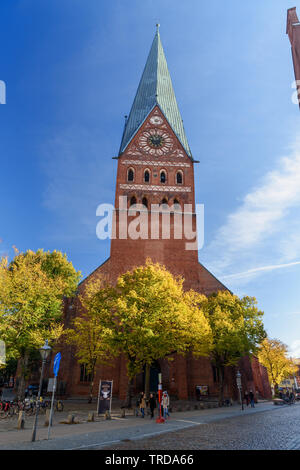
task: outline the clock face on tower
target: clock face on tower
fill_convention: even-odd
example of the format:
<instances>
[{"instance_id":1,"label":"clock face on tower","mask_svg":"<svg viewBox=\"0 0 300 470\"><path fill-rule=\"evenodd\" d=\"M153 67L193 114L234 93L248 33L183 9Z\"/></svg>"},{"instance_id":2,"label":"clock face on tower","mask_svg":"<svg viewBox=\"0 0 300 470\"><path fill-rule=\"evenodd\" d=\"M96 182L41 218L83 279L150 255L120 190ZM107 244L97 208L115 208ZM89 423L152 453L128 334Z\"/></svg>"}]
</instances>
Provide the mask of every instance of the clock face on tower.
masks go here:
<instances>
[{"instance_id":1,"label":"clock face on tower","mask_svg":"<svg viewBox=\"0 0 300 470\"><path fill-rule=\"evenodd\" d=\"M152 155L156 155L158 156L169 153L173 147L173 143L172 139L168 133L159 129L150 129L150 130L143 132L139 139L139 146L146 152Z\"/></svg>"}]
</instances>

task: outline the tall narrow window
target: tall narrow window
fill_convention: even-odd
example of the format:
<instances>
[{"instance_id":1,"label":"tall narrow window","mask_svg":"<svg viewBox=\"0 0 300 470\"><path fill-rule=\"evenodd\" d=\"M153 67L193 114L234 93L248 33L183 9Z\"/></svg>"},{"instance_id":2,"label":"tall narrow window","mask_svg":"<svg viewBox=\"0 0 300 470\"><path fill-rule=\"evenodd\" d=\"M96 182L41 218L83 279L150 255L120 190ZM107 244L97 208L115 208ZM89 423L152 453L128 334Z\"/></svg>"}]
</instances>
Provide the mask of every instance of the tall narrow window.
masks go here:
<instances>
[{"instance_id":1,"label":"tall narrow window","mask_svg":"<svg viewBox=\"0 0 300 470\"><path fill-rule=\"evenodd\" d=\"M130 168L128 171L127 176L127 180L130 181L134 181L134 173L133 169Z\"/></svg>"},{"instance_id":2,"label":"tall narrow window","mask_svg":"<svg viewBox=\"0 0 300 470\"><path fill-rule=\"evenodd\" d=\"M179 201L176 199L174 199L174 209L178 211L182 209L181 208Z\"/></svg>"},{"instance_id":3,"label":"tall narrow window","mask_svg":"<svg viewBox=\"0 0 300 470\"><path fill-rule=\"evenodd\" d=\"M148 201L146 197L143 197L142 202L142 204L148 208Z\"/></svg>"},{"instance_id":4,"label":"tall narrow window","mask_svg":"<svg viewBox=\"0 0 300 470\"><path fill-rule=\"evenodd\" d=\"M90 382L91 380L91 374L87 372L86 364L81 364L80 367L80 382Z\"/></svg>"},{"instance_id":5,"label":"tall narrow window","mask_svg":"<svg viewBox=\"0 0 300 470\"><path fill-rule=\"evenodd\" d=\"M176 175L176 183L178 184L182 184L183 181L182 174L179 170Z\"/></svg>"},{"instance_id":6,"label":"tall narrow window","mask_svg":"<svg viewBox=\"0 0 300 470\"><path fill-rule=\"evenodd\" d=\"M132 196L130 200L130 206L135 205L137 202L136 197L134 196Z\"/></svg>"},{"instance_id":7,"label":"tall narrow window","mask_svg":"<svg viewBox=\"0 0 300 470\"><path fill-rule=\"evenodd\" d=\"M148 170L145 170L144 177L144 182L148 183L150 180L150 174Z\"/></svg>"},{"instance_id":8,"label":"tall narrow window","mask_svg":"<svg viewBox=\"0 0 300 470\"><path fill-rule=\"evenodd\" d=\"M160 175L160 181L161 183L165 183L166 181L166 175L165 171L162 171Z\"/></svg>"},{"instance_id":9,"label":"tall narrow window","mask_svg":"<svg viewBox=\"0 0 300 470\"><path fill-rule=\"evenodd\" d=\"M168 202L166 198L163 198L161 202L162 205L168 205Z\"/></svg>"}]
</instances>

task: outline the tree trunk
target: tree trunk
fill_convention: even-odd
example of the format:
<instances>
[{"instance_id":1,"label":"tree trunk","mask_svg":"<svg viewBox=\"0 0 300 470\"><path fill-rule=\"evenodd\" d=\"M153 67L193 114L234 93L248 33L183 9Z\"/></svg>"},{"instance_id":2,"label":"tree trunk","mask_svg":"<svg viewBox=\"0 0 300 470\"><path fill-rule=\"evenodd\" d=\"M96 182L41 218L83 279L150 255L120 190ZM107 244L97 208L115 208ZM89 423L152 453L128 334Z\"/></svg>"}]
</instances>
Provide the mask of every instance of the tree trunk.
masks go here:
<instances>
[{"instance_id":1,"label":"tree trunk","mask_svg":"<svg viewBox=\"0 0 300 470\"><path fill-rule=\"evenodd\" d=\"M129 408L128 409L132 408L132 396L133 382L133 378L129 378L128 382L126 398L125 403L125 407Z\"/></svg>"},{"instance_id":2,"label":"tree trunk","mask_svg":"<svg viewBox=\"0 0 300 470\"><path fill-rule=\"evenodd\" d=\"M224 366L222 365L218 365L217 368L219 375L219 406L223 406L224 396L224 372L225 374Z\"/></svg>"},{"instance_id":3,"label":"tree trunk","mask_svg":"<svg viewBox=\"0 0 300 470\"><path fill-rule=\"evenodd\" d=\"M150 387L150 366L151 365L147 364L145 366L145 391L146 399L149 399Z\"/></svg>"},{"instance_id":4,"label":"tree trunk","mask_svg":"<svg viewBox=\"0 0 300 470\"><path fill-rule=\"evenodd\" d=\"M92 403L93 395L94 379L94 372L92 372L91 382L90 383L90 387L89 394L88 403Z\"/></svg>"},{"instance_id":5,"label":"tree trunk","mask_svg":"<svg viewBox=\"0 0 300 470\"><path fill-rule=\"evenodd\" d=\"M18 386L18 393L17 391L18 400L23 401L25 397L25 391L26 377L28 370L28 365L29 357L27 353L24 353L20 360L20 378Z\"/></svg>"}]
</instances>

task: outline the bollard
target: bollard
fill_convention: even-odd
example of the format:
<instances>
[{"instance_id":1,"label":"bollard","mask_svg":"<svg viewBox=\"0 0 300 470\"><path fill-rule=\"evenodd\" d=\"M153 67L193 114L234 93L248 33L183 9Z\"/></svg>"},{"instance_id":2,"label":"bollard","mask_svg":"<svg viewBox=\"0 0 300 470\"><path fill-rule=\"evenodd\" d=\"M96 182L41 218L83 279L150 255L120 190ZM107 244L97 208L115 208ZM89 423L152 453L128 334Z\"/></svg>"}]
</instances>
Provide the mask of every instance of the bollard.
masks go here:
<instances>
[{"instance_id":1,"label":"bollard","mask_svg":"<svg viewBox=\"0 0 300 470\"><path fill-rule=\"evenodd\" d=\"M67 424L72 424L74 423L75 415L73 414L69 414L67 418Z\"/></svg>"},{"instance_id":2,"label":"bollard","mask_svg":"<svg viewBox=\"0 0 300 470\"><path fill-rule=\"evenodd\" d=\"M121 411L121 418L126 418L125 409L126 408L122 408Z\"/></svg>"},{"instance_id":3,"label":"bollard","mask_svg":"<svg viewBox=\"0 0 300 470\"><path fill-rule=\"evenodd\" d=\"M105 412L105 418L106 420L110 420L111 418L110 412L111 411L107 410Z\"/></svg>"},{"instance_id":4,"label":"bollard","mask_svg":"<svg viewBox=\"0 0 300 470\"><path fill-rule=\"evenodd\" d=\"M46 410L45 419L44 426L49 426L50 415L50 411L52 410L48 409ZM52 426L52 423L51 424Z\"/></svg>"},{"instance_id":5,"label":"bollard","mask_svg":"<svg viewBox=\"0 0 300 470\"><path fill-rule=\"evenodd\" d=\"M19 430L24 429L25 424L24 415L24 411L20 411L18 416L17 429Z\"/></svg>"},{"instance_id":6,"label":"bollard","mask_svg":"<svg viewBox=\"0 0 300 470\"><path fill-rule=\"evenodd\" d=\"M89 412L88 415L88 422L93 422L95 421L95 417L94 412Z\"/></svg>"}]
</instances>

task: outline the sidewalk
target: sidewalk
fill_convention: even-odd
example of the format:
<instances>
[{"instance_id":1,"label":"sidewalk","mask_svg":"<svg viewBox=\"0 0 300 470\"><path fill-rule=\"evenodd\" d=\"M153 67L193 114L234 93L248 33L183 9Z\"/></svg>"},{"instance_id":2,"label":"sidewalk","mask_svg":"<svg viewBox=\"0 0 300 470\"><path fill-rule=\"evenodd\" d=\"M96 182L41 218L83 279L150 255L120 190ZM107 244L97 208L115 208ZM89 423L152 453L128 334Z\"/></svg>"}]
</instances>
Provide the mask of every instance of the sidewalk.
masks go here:
<instances>
[{"instance_id":1,"label":"sidewalk","mask_svg":"<svg viewBox=\"0 0 300 470\"><path fill-rule=\"evenodd\" d=\"M47 440L47 428L43 426L44 417L40 415L36 442L30 442L32 429L28 427L23 430L18 431L0 432L0 449L41 450L41 449L60 450L90 449L97 446L105 447L109 448L109 445L115 443L128 439L133 440L152 436L163 433L191 427L228 418L237 417L254 413L271 411L279 409L271 402L259 402L253 409L246 407L243 412L240 406L236 405L231 407L227 407L210 409L178 412L171 413L171 418L165 424L159 424L147 417L143 419L139 417L129 416L125 418L114 417L110 420L105 420L102 418L94 422L83 422L71 425L59 424L57 417L51 430L50 440Z\"/></svg>"}]
</instances>

